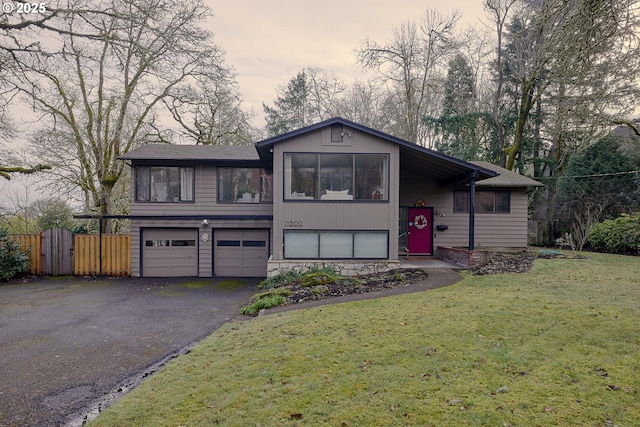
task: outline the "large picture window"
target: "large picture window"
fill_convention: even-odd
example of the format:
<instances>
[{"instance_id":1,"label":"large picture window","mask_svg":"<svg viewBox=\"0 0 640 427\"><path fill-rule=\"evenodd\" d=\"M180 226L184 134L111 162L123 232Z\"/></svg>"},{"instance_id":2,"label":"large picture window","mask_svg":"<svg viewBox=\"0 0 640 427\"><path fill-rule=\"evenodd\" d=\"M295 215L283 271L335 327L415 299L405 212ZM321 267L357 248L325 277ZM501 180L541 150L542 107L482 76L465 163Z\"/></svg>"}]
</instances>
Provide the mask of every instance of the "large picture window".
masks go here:
<instances>
[{"instance_id":1,"label":"large picture window","mask_svg":"<svg viewBox=\"0 0 640 427\"><path fill-rule=\"evenodd\" d=\"M135 170L136 176L135 187L136 201L157 202L190 202L194 201L194 167L172 167L150 166L138 166Z\"/></svg>"},{"instance_id":2,"label":"large picture window","mask_svg":"<svg viewBox=\"0 0 640 427\"><path fill-rule=\"evenodd\" d=\"M339 231L285 230L284 235L285 259L388 259L388 231Z\"/></svg>"},{"instance_id":3,"label":"large picture window","mask_svg":"<svg viewBox=\"0 0 640 427\"><path fill-rule=\"evenodd\" d=\"M475 193L475 198L474 209L476 213L510 213L510 192L505 190L477 190ZM464 191L454 191L454 212L469 213L469 191Z\"/></svg>"},{"instance_id":4,"label":"large picture window","mask_svg":"<svg viewBox=\"0 0 640 427\"><path fill-rule=\"evenodd\" d=\"M272 175L267 173L264 169L256 168L218 168L218 202L243 203L272 203Z\"/></svg>"},{"instance_id":5,"label":"large picture window","mask_svg":"<svg viewBox=\"0 0 640 427\"><path fill-rule=\"evenodd\" d=\"M285 154L284 200L320 200L324 201L373 200L388 201L388 154L297 154Z\"/></svg>"}]
</instances>

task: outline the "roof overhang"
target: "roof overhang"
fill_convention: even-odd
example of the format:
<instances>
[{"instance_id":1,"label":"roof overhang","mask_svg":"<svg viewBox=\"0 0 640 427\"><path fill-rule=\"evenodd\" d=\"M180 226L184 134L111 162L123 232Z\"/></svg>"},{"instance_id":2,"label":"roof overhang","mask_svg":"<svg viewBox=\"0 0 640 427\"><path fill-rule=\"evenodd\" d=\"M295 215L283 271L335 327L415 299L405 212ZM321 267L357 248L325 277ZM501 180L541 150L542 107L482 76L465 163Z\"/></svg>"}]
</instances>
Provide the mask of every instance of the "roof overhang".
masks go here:
<instances>
[{"instance_id":1,"label":"roof overhang","mask_svg":"<svg viewBox=\"0 0 640 427\"><path fill-rule=\"evenodd\" d=\"M119 156L119 159L131 161L137 165L151 165L161 163L165 165L175 165L199 163L207 163L221 165L242 165L265 166L265 161L259 157L254 145L185 145L163 144L146 144L135 149L123 155ZM269 162L268 167L272 167Z\"/></svg>"},{"instance_id":2,"label":"roof overhang","mask_svg":"<svg viewBox=\"0 0 640 427\"><path fill-rule=\"evenodd\" d=\"M394 143L399 146L401 174L406 172L423 176L437 183L442 186L451 185L474 178L479 180L493 177L499 174L484 167L467 162L435 151L367 127L336 116L331 119L260 141L255 144L258 154L263 160L272 161L274 144L335 124L340 124L368 134Z\"/></svg>"}]
</instances>

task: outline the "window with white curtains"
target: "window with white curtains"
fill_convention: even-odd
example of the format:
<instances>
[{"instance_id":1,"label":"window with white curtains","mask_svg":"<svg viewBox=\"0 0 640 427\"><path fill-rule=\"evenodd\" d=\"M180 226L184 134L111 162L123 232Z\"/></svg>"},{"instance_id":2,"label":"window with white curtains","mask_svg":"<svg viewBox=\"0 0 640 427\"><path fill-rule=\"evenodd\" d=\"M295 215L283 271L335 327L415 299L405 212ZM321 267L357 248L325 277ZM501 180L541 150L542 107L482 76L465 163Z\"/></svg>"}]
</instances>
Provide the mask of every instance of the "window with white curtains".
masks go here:
<instances>
[{"instance_id":1,"label":"window with white curtains","mask_svg":"<svg viewBox=\"0 0 640 427\"><path fill-rule=\"evenodd\" d=\"M193 201L193 192L194 172L193 168L180 168L180 199L183 201Z\"/></svg>"},{"instance_id":2,"label":"window with white curtains","mask_svg":"<svg viewBox=\"0 0 640 427\"><path fill-rule=\"evenodd\" d=\"M385 201L389 200L388 184L389 180L389 156L385 154L349 154L337 153L323 154L301 153L285 153L284 158L284 199L298 201L320 200L325 201Z\"/></svg>"},{"instance_id":3,"label":"window with white curtains","mask_svg":"<svg viewBox=\"0 0 640 427\"><path fill-rule=\"evenodd\" d=\"M164 202L173 203L194 201L194 167L139 166L135 167L135 200L145 202Z\"/></svg>"}]
</instances>

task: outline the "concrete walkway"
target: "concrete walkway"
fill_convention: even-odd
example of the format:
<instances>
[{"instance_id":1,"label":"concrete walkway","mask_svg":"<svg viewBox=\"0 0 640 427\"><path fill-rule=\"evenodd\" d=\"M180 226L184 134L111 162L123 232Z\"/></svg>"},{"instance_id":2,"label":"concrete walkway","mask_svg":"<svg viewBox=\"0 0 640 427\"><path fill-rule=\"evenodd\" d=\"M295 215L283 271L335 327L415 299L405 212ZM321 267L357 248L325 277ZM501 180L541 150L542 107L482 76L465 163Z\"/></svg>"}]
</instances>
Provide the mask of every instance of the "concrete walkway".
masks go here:
<instances>
[{"instance_id":1,"label":"concrete walkway","mask_svg":"<svg viewBox=\"0 0 640 427\"><path fill-rule=\"evenodd\" d=\"M450 269L455 270L464 269L464 267L433 257L427 257L423 258L417 257L412 257L406 258L402 257L399 259L401 268L420 268L429 270L436 269Z\"/></svg>"}]
</instances>

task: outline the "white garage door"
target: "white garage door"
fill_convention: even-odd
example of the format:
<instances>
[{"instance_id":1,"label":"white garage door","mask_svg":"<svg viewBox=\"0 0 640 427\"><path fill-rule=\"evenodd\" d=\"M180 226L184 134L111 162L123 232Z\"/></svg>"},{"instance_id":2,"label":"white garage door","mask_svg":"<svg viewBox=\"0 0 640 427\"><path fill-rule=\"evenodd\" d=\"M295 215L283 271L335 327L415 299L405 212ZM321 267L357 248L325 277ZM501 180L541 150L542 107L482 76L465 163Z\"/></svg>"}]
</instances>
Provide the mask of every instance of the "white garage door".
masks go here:
<instances>
[{"instance_id":1,"label":"white garage door","mask_svg":"<svg viewBox=\"0 0 640 427\"><path fill-rule=\"evenodd\" d=\"M194 229L144 229L143 234L143 277L185 277L198 275L198 231Z\"/></svg>"},{"instance_id":2,"label":"white garage door","mask_svg":"<svg viewBox=\"0 0 640 427\"><path fill-rule=\"evenodd\" d=\"M215 236L214 247L214 270L216 276L237 277L265 277L267 270L268 246L268 231L264 230L216 230L214 236Z\"/></svg>"}]
</instances>

